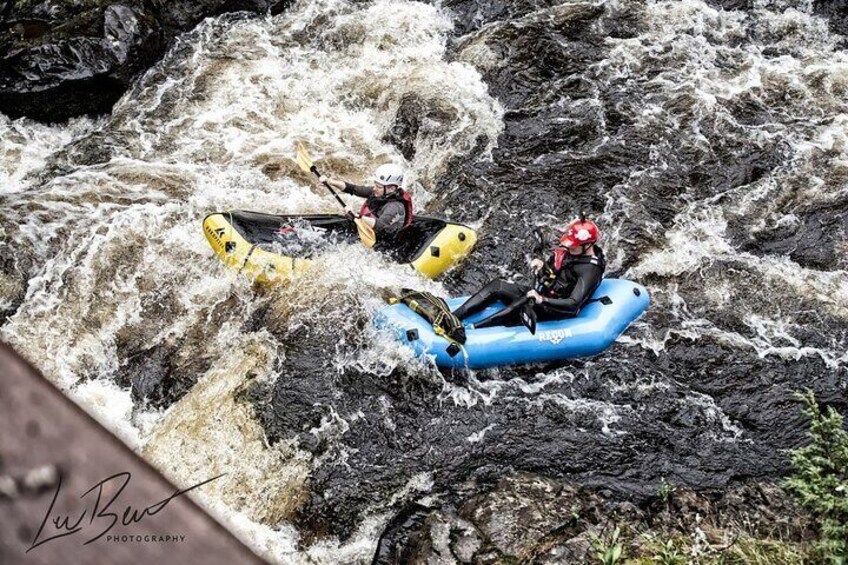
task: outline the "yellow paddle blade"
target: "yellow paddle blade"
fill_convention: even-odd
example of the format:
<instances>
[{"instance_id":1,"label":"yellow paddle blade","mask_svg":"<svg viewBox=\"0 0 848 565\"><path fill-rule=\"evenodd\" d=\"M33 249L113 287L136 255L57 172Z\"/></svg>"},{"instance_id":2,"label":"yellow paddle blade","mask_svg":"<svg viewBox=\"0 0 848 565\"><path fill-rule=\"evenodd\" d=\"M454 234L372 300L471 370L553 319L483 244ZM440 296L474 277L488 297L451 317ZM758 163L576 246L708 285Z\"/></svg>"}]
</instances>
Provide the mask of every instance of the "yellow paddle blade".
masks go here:
<instances>
[{"instance_id":1,"label":"yellow paddle blade","mask_svg":"<svg viewBox=\"0 0 848 565\"><path fill-rule=\"evenodd\" d=\"M312 159L301 142L298 142L297 146L296 161L297 163L304 172L308 173L312 172L311 169L313 165L313 161Z\"/></svg>"},{"instance_id":2,"label":"yellow paddle blade","mask_svg":"<svg viewBox=\"0 0 848 565\"><path fill-rule=\"evenodd\" d=\"M296 155L296 161L299 167L306 173L311 173L311 167L312 165L308 162L303 160L300 155Z\"/></svg>"},{"instance_id":3,"label":"yellow paddle blade","mask_svg":"<svg viewBox=\"0 0 848 565\"><path fill-rule=\"evenodd\" d=\"M357 228L359 236L362 242L366 247L370 248L374 246L376 242L376 235L372 227L360 218L356 218L354 222ZM311 172L316 173L312 169L313 165L313 161L302 142L297 142L296 162L303 171L309 173ZM343 206L344 204L328 185L330 191Z\"/></svg>"},{"instance_id":4,"label":"yellow paddle blade","mask_svg":"<svg viewBox=\"0 0 848 565\"><path fill-rule=\"evenodd\" d=\"M360 218L354 220L359 236L362 242L366 247L370 248L374 246L376 242L376 235L373 229L370 225Z\"/></svg>"}]
</instances>

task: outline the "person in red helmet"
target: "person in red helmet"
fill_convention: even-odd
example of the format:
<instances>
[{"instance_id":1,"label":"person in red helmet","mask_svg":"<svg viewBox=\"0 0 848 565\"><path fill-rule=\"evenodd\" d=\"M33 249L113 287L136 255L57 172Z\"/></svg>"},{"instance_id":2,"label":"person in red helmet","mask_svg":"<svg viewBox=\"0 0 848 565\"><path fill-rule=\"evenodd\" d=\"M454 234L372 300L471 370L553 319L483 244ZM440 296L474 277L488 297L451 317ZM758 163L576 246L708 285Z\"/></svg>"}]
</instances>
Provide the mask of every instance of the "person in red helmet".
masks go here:
<instances>
[{"instance_id":1,"label":"person in red helmet","mask_svg":"<svg viewBox=\"0 0 848 565\"><path fill-rule=\"evenodd\" d=\"M603 252L597 244L600 234L597 225L583 215L569 224L558 243L546 260L534 258L530 264L536 278L536 284L534 288L500 279L493 280L473 295L452 313L462 320L498 301L507 307L474 325L475 328L518 325L524 323L535 330L535 320L553 320L577 316L582 308L590 299L601 282L606 267ZM527 322L528 315L533 321L532 325Z\"/></svg>"}]
</instances>

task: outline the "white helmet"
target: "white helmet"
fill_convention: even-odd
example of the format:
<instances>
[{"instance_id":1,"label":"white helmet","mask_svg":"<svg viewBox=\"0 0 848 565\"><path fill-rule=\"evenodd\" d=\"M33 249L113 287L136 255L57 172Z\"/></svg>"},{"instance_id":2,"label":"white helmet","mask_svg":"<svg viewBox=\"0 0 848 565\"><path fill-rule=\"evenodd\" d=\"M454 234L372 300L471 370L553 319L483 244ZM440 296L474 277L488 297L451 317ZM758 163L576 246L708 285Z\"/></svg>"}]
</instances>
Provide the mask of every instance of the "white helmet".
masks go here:
<instances>
[{"instance_id":1,"label":"white helmet","mask_svg":"<svg viewBox=\"0 0 848 565\"><path fill-rule=\"evenodd\" d=\"M401 186L404 178L403 170L398 165L392 164L385 164L380 166L376 169L373 181L382 185L394 185Z\"/></svg>"}]
</instances>

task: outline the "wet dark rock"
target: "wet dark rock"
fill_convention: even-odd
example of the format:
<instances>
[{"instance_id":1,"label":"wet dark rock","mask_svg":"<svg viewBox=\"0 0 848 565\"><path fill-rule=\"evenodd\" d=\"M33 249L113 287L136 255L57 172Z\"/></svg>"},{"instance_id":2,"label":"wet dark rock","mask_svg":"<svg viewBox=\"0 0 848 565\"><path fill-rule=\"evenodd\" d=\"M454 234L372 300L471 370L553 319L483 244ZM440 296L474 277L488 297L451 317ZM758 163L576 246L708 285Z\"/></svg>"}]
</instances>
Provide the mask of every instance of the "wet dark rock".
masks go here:
<instances>
[{"instance_id":1,"label":"wet dark rock","mask_svg":"<svg viewBox=\"0 0 848 565\"><path fill-rule=\"evenodd\" d=\"M459 516L454 508L445 507L436 509L414 503L405 508L390 521L381 535L379 544L372 563L376 565L408 563L428 563L437 555L442 562L477 563L485 562L487 552L495 558L501 554L496 551L481 551L483 544L483 536L473 524Z\"/></svg>"},{"instance_id":2,"label":"wet dark rock","mask_svg":"<svg viewBox=\"0 0 848 565\"><path fill-rule=\"evenodd\" d=\"M230 12L245 11L261 14L269 13L274 14L280 13L290 4L291 0L184 0L174 2L165 0L149 0L163 26L167 30L172 30L177 33L190 30L206 17L216 16Z\"/></svg>"},{"instance_id":3,"label":"wet dark rock","mask_svg":"<svg viewBox=\"0 0 848 565\"><path fill-rule=\"evenodd\" d=\"M230 316L239 316L230 309L219 307L201 315L206 323L196 325L178 339L164 341L151 345L160 330L159 326L143 322L137 326L126 326L116 335L116 346L119 356L123 361L113 379L119 386L131 388L133 400L138 404L161 408L168 407L182 398L211 367L216 358L214 345L210 344L206 331L209 327L218 328L228 323L236 323L243 320L233 320ZM143 313L144 319L155 319L167 315L169 305L156 302L147 306L147 310ZM235 301L232 296L221 303L232 307ZM251 320L242 321L248 328Z\"/></svg>"},{"instance_id":4,"label":"wet dark rock","mask_svg":"<svg viewBox=\"0 0 848 565\"><path fill-rule=\"evenodd\" d=\"M320 358L313 356L301 366L295 357L286 359L274 387L266 429L277 439L307 434L332 413L346 423L320 427L333 440L322 443L322 463L312 474L313 496L296 521L307 531L347 537L360 522L362 511L378 508L417 477L428 476L434 485L428 490L455 499L472 483L472 492L517 470L544 477L532 491L545 491L546 479L564 478L605 491L612 502L651 500L662 480L694 488L724 488L746 479L780 476L790 470L785 451L806 443L806 421L793 394L802 383L812 385L821 399L846 412L845 371L832 371L818 356L786 361L773 355L765 358L717 344L672 338L659 360L652 353L615 346L598 360L571 364L580 377L546 387L546 395L558 395L562 401L514 402L521 389L507 385L491 403L463 406L439 399L442 385L398 373L379 378L350 368L330 381ZM526 494L527 504L513 531L531 535L534 516L568 520L561 510L536 505L536 494ZM522 544L505 529L493 535L497 552ZM534 370L518 368L502 372L499 379L530 378ZM658 381L634 397L633 383ZM603 406L616 414L610 422ZM406 501L416 500L413 489Z\"/></svg>"},{"instance_id":5,"label":"wet dark rock","mask_svg":"<svg viewBox=\"0 0 848 565\"><path fill-rule=\"evenodd\" d=\"M461 516L476 526L486 541L503 555L520 556L527 555L532 547L536 545L550 532L566 528L575 523L581 508L574 503L575 487L565 487L549 479L523 476L505 478L489 493L479 495L464 503L459 512Z\"/></svg>"},{"instance_id":6,"label":"wet dark rock","mask_svg":"<svg viewBox=\"0 0 848 565\"><path fill-rule=\"evenodd\" d=\"M108 113L134 79L160 57L176 36L191 29L205 17L245 10L257 13L280 13L289 0L214 0L170 2L151 0L128 0L117 3L101 0L81 2L46 0L41 2L4 2L0 23L0 95L0 112L14 118L25 116L45 122L60 122L74 116Z\"/></svg>"},{"instance_id":7,"label":"wet dark rock","mask_svg":"<svg viewBox=\"0 0 848 565\"><path fill-rule=\"evenodd\" d=\"M455 14L455 23L457 35L461 36L475 31L488 24L522 17L539 10L562 4L559 0L523 0L509 1L499 0L491 2L479 2L475 0L450 0L442 4Z\"/></svg>"},{"instance_id":8,"label":"wet dark rock","mask_svg":"<svg viewBox=\"0 0 848 565\"><path fill-rule=\"evenodd\" d=\"M121 146L115 135L107 131L96 131L70 143L60 149L49 158L47 164L40 174L40 178L47 180L71 172L77 167L95 165L109 162Z\"/></svg>"},{"instance_id":9,"label":"wet dark rock","mask_svg":"<svg viewBox=\"0 0 848 565\"><path fill-rule=\"evenodd\" d=\"M499 58L498 64L488 65L483 74L492 94L508 109L529 109L535 106L535 102L546 99L553 103L562 81L581 71L597 57L602 38L591 31L591 26L604 12L604 8L596 4L584 3L566 3L532 13L520 19L500 22L477 33L463 37L456 46L458 58L462 58L469 47L483 44Z\"/></svg>"},{"instance_id":10,"label":"wet dark rock","mask_svg":"<svg viewBox=\"0 0 848 565\"><path fill-rule=\"evenodd\" d=\"M422 527L425 521L431 515L432 509L416 503L412 503L394 516L381 535L378 544L377 550L372 561L372 565L378 565L415 562L412 551L423 552L432 551L432 545L428 545L426 550L419 549L426 544L421 538L426 534L426 529Z\"/></svg>"},{"instance_id":11,"label":"wet dark rock","mask_svg":"<svg viewBox=\"0 0 848 565\"><path fill-rule=\"evenodd\" d=\"M130 387L133 399L138 404L161 408L172 405L190 391L197 381L211 366L211 358L200 351L196 344L183 342L176 344L165 343L141 351L128 357L116 376L116 382L121 386Z\"/></svg>"},{"instance_id":12,"label":"wet dark rock","mask_svg":"<svg viewBox=\"0 0 848 565\"><path fill-rule=\"evenodd\" d=\"M718 8L728 11L733 11L737 10L746 11L751 11L754 7L754 0L708 0L708 3Z\"/></svg>"},{"instance_id":13,"label":"wet dark rock","mask_svg":"<svg viewBox=\"0 0 848 565\"><path fill-rule=\"evenodd\" d=\"M15 230L12 226L5 226L0 223L0 233L5 237L0 237L0 327L4 324L8 318L14 314L23 302L26 294L27 282L38 267L38 262L31 250L25 250L15 244L11 237Z\"/></svg>"},{"instance_id":14,"label":"wet dark rock","mask_svg":"<svg viewBox=\"0 0 848 565\"><path fill-rule=\"evenodd\" d=\"M827 19L830 30L834 33L844 37L839 43L843 49L848 43L848 0L814 0L812 6L814 14ZM728 11L736 11L751 12L757 8L756 2L752 0L706 0L711 6ZM777 4L773 9L779 10L782 4Z\"/></svg>"},{"instance_id":15,"label":"wet dark rock","mask_svg":"<svg viewBox=\"0 0 848 565\"><path fill-rule=\"evenodd\" d=\"M772 224L741 241L740 247L744 250L760 255L771 255L789 258L803 267L822 270L844 269L848 263L846 256L848 227L848 203L837 203L824 206L809 206L799 209L790 217Z\"/></svg>"},{"instance_id":16,"label":"wet dark rock","mask_svg":"<svg viewBox=\"0 0 848 565\"><path fill-rule=\"evenodd\" d=\"M629 7L618 14L598 4L577 2L553 6L516 4L517 10L495 13L474 3L476 11L462 12L463 3L451 7L458 15L458 34L467 31L469 18L492 24L457 38L453 57L478 65L491 92L505 106L505 129L490 159L462 159L452 165L450 178L440 179L443 185L432 208L450 209L459 221L474 221L484 216L497 230L483 229L475 255L476 262L464 266L458 292L470 292L489 280L492 265L506 265L511 272L526 272L527 242L533 225L551 225L554 216L562 221L585 210L592 216L604 208L607 192L629 176L627 163L647 161L649 144L639 142L631 117L637 110L628 84L600 85L587 70L604 58L608 28L620 36L636 33L635 11ZM667 205L669 219L673 214L673 203L646 195L645 201L655 206ZM661 193L666 185L680 186L681 179L675 178L661 184L650 183L650 189ZM478 60L476 53L484 46L498 61ZM621 89L620 95L614 91L599 96L599 88ZM499 18L515 13L518 17L512 20ZM619 135L610 138L610 127ZM458 184L462 190L446 190Z\"/></svg>"},{"instance_id":17,"label":"wet dark rock","mask_svg":"<svg viewBox=\"0 0 848 565\"><path fill-rule=\"evenodd\" d=\"M38 4L31 10L44 12L53 17L42 34L35 36L17 33L15 24L0 33L0 43L7 53L0 62L0 111L12 117L27 116L44 121L62 121L70 116L101 113L108 110L121 95L133 77L156 59L164 47L161 26L152 13L141 3L130 4L93 5L76 14L50 12L44 4Z\"/></svg>"},{"instance_id":18,"label":"wet dark rock","mask_svg":"<svg viewBox=\"0 0 848 565\"><path fill-rule=\"evenodd\" d=\"M332 403L332 392L325 387L319 385L312 379L307 377L316 369L313 368L320 358L323 347L317 344L313 347L298 348L290 353L285 362L296 366L301 370L287 377L283 395L266 407L264 417L268 425L271 438L275 439L285 437L294 432L299 439L302 448L317 453L322 445L318 437L309 433L310 430L319 426L322 420L330 414ZM299 406L297 411L290 410L289 406Z\"/></svg>"},{"instance_id":19,"label":"wet dark rock","mask_svg":"<svg viewBox=\"0 0 848 565\"><path fill-rule=\"evenodd\" d=\"M150 399L155 403L160 402L167 396L168 383L170 379L168 374L170 357L174 354L174 347L157 347L150 350L141 352L128 360L126 373L130 378L130 383L133 399L139 401Z\"/></svg>"}]
</instances>

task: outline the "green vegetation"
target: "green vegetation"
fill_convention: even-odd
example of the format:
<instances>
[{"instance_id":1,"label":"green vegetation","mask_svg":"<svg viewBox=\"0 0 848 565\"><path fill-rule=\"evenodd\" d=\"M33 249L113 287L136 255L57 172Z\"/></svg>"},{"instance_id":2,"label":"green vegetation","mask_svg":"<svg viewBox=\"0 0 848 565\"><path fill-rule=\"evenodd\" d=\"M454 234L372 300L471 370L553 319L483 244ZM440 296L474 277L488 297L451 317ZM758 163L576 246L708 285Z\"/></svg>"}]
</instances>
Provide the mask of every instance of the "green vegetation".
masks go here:
<instances>
[{"instance_id":1,"label":"green vegetation","mask_svg":"<svg viewBox=\"0 0 848 565\"><path fill-rule=\"evenodd\" d=\"M675 488L673 485L666 481L665 477L662 476L660 484L657 491L657 496L662 502L667 504L675 490Z\"/></svg>"},{"instance_id":2,"label":"green vegetation","mask_svg":"<svg viewBox=\"0 0 848 565\"><path fill-rule=\"evenodd\" d=\"M686 565L690 563L696 563L704 565L799 565L819 563L808 545L769 539L759 539L743 535L719 547L709 548L697 548L690 536L683 534L675 534L665 538L654 534L645 534L640 538L634 541L634 558L623 561L624 565ZM733 535L728 530L727 535Z\"/></svg>"},{"instance_id":3,"label":"green vegetation","mask_svg":"<svg viewBox=\"0 0 848 565\"><path fill-rule=\"evenodd\" d=\"M810 435L812 443L791 453L791 460L795 471L792 477L785 482L784 488L792 494L798 504L809 511L817 524L820 536L819 549L831 564L848 564L848 434L843 426L843 416L830 406L824 415L818 405L812 390L798 395L805 405L804 411L811 419Z\"/></svg>"},{"instance_id":4,"label":"green vegetation","mask_svg":"<svg viewBox=\"0 0 848 565\"><path fill-rule=\"evenodd\" d=\"M738 539L728 548L719 554L713 562L729 565L801 565L814 563L817 561L808 546L784 542L777 540L751 538L746 536Z\"/></svg>"},{"instance_id":5,"label":"green vegetation","mask_svg":"<svg viewBox=\"0 0 848 565\"><path fill-rule=\"evenodd\" d=\"M620 533L620 528L616 527L612 534L604 537L596 536L592 539L592 545L595 551L595 556L599 563L606 565L616 565L622 557L623 551L623 547L619 541Z\"/></svg>"},{"instance_id":6,"label":"green vegetation","mask_svg":"<svg viewBox=\"0 0 848 565\"><path fill-rule=\"evenodd\" d=\"M686 556L679 548L682 544L676 541L672 538L665 540L656 540L656 546L651 559L652 563L657 563L661 565L685 565L687 562Z\"/></svg>"}]
</instances>

